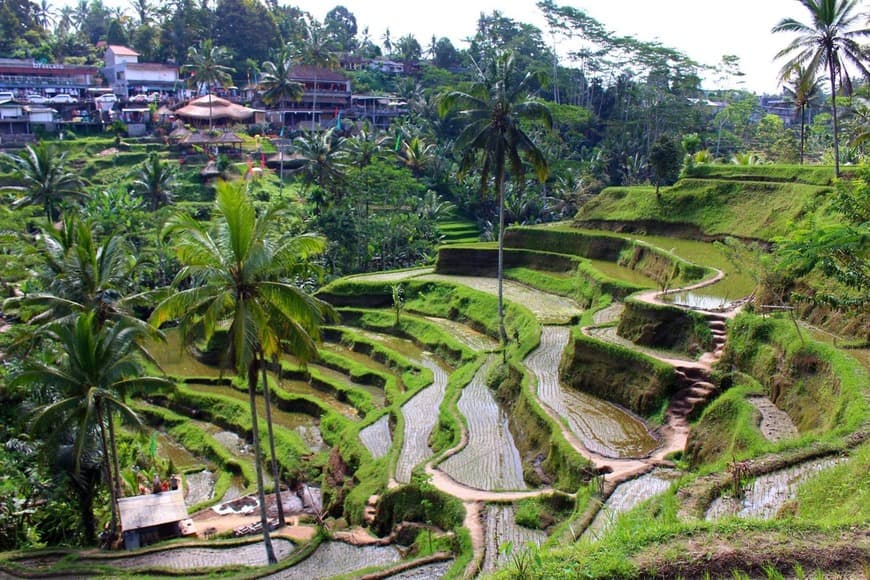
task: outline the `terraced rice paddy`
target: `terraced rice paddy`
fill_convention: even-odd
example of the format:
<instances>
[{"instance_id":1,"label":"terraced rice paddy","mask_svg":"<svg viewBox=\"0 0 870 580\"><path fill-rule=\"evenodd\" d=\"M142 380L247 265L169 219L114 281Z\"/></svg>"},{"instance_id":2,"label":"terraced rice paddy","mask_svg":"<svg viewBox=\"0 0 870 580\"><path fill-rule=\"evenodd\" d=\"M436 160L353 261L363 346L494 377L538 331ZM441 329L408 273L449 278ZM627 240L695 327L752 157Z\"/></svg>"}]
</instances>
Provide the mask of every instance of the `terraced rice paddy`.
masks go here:
<instances>
[{"instance_id":1,"label":"terraced rice paddy","mask_svg":"<svg viewBox=\"0 0 870 580\"><path fill-rule=\"evenodd\" d=\"M515 510L514 505L487 505L483 516L485 523L485 556L481 571L485 574L491 573L510 562L522 552L529 549L530 545L539 546L548 538L544 531L522 527L516 523ZM505 549L508 543L512 544L510 552Z\"/></svg>"},{"instance_id":2,"label":"terraced rice paddy","mask_svg":"<svg viewBox=\"0 0 870 580\"><path fill-rule=\"evenodd\" d=\"M371 454L373 458L377 459L386 455L389 451L392 445L392 438L389 427L389 414L385 414L373 423L360 431L359 435L361 440Z\"/></svg>"},{"instance_id":3,"label":"terraced rice paddy","mask_svg":"<svg viewBox=\"0 0 870 580\"><path fill-rule=\"evenodd\" d=\"M625 513L645 501L666 491L676 478L678 474L671 471L657 470L626 482L618 486L581 537L591 540L597 540L615 521L619 514Z\"/></svg>"},{"instance_id":4,"label":"terraced rice paddy","mask_svg":"<svg viewBox=\"0 0 870 580\"><path fill-rule=\"evenodd\" d=\"M485 352L494 350L498 348L499 344L497 340L487 335L477 331L465 324L447 319L434 317L426 317L426 319L439 325L447 330L451 336L455 338L471 349L480 352Z\"/></svg>"},{"instance_id":5,"label":"terraced rice paddy","mask_svg":"<svg viewBox=\"0 0 870 580\"><path fill-rule=\"evenodd\" d=\"M385 391L379 387L355 382L346 374L321 365L309 365L309 369L314 373L330 382L340 384L366 392L371 398L373 405L377 408L383 408L385 403Z\"/></svg>"},{"instance_id":6,"label":"terraced rice paddy","mask_svg":"<svg viewBox=\"0 0 870 580\"><path fill-rule=\"evenodd\" d=\"M401 560L401 555L395 547L389 546L355 546L341 542L323 542L309 557L292 567L264 577L270 579L297 579L318 580L351 573L365 568L382 567L397 563Z\"/></svg>"},{"instance_id":7,"label":"terraced rice paddy","mask_svg":"<svg viewBox=\"0 0 870 580\"><path fill-rule=\"evenodd\" d=\"M605 327L597 328L593 327L588 329L588 335L603 341L620 345L632 350L643 352L655 358L663 358L673 360L678 360L688 362L692 362L695 360L684 353L652 348L636 344L630 340L618 335L616 327Z\"/></svg>"},{"instance_id":8,"label":"terraced rice paddy","mask_svg":"<svg viewBox=\"0 0 870 580\"><path fill-rule=\"evenodd\" d=\"M542 292L531 287L508 280L503 280L503 291L505 300L513 302L531 310L538 320L545 324L566 324L581 314L582 310L576 302L568 298ZM446 282L464 285L474 289L494 295L498 294L498 286L497 279L484 277L444 275L430 274L420 279Z\"/></svg>"},{"instance_id":9,"label":"terraced rice paddy","mask_svg":"<svg viewBox=\"0 0 870 580\"><path fill-rule=\"evenodd\" d=\"M195 505L212 499L214 495L216 479L216 474L208 470L194 473L189 473L184 476L186 491L184 500L187 507Z\"/></svg>"},{"instance_id":10,"label":"terraced rice paddy","mask_svg":"<svg viewBox=\"0 0 870 580\"><path fill-rule=\"evenodd\" d=\"M396 466L395 479L401 483L409 483L413 468L432 455L431 449L428 444L428 440L438 420L438 412L445 393L448 379L447 369L437 362L434 356L430 354L423 354L423 358L419 361L422 366L431 370L433 374L433 383L419 392L401 408L404 419L403 444Z\"/></svg>"},{"instance_id":11,"label":"terraced rice paddy","mask_svg":"<svg viewBox=\"0 0 870 580\"><path fill-rule=\"evenodd\" d=\"M488 360L477 372L472 380L464 389L457 405L467 424L467 445L457 453L447 458L439 467L457 481L473 488L484 490L528 490L523 477L522 460L508 426L508 416L499 406L485 382L486 377L495 359L491 355Z\"/></svg>"},{"instance_id":12,"label":"terraced rice paddy","mask_svg":"<svg viewBox=\"0 0 870 580\"><path fill-rule=\"evenodd\" d=\"M774 518L787 501L794 498L797 487L804 481L820 471L833 466L837 463L837 459L826 458L807 462L768 474L759 476L745 489L742 497L738 499L727 496L720 496L710 505L705 516L708 521L727 516L746 518L769 519Z\"/></svg>"},{"instance_id":13,"label":"terraced rice paddy","mask_svg":"<svg viewBox=\"0 0 870 580\"><path fill-rule=\"evenodd\" d=\"M264 547L260 542L232 548L216 549L198 547L194 548L177 548L139 556L98 561L101 564L124 569L132 569L146 567L156 567L180 570L196 568L217 568L238 565L267 565ZM273 545L275 554L279 561L288 557L295 549L294 543L280 538L273 538Z\"/></svg>"},{"instance_id":14,"label":"terraced rice paddy","mask_svg":"<svg viewBox=\"0 0 870 580\"><path fill-rule=\"evenodd\" d=\"M413 277L432 273L434 269L430 267L418 268L406 270L385 272L381 273L367 274L353 277L354 280L359 280L369 282L396 282Z\"/></svg>"},{"instance_id":15,"label":"terraced rice paddy","mask_svg":"<svg viewBox=\"0 0 870 580\"><path fill-rule=\"evenodd\" d=\"M273 403L271 407L271 411L273 424L294 431L301 427L309 428L316 427L316 420L309 415L302 413L292 413L281 410ZM245 404L245 410L249 408L250 401L247 393L229 386L215 385L186 384L186 388L198 393L224 396L238 401ZM261 396L256 396L257 415L265 419L265 399Z\"/></svg>"},{"instance_id":16,"label":"terraced rice paddy","mask_svg":"<svg viewBox=\"0 0 870 580\"><path fill-rule=\"evenodd\" d=\"M453 563L452 559L444 562L439 562L422 566L385 577L390 580L429 580L441 578L445 576Z\"/></svg>"},{"instance_id":17,"label":"terraced rice paddy","mask_svg":"<svg viewBox=\"0 0 870 580\"><path fill-rule=\"evenodd\" d=\"M623 458L646 456L657 448L658 443L647 425L642 419L615 405L579 391L563 386L558 375L559 362L570 337L570 329L566 327L546 326L542 329L541 344L527 359L526 364L536 377L538 397L555 413L562 418L587 449L606 457Z\"/></svg>"},{"instance_id":18,"label":"terraced rice paddy","mask_svg":"<svg viewBox=\"0 0 870 580\"><path fill-rule=\"evenodd\" d=\"M181 336L177 329L169 329L164 332L166 339L165 343L150 342L147 346L148 350L166 374L173 377L217 377L221 375L221 370L217 367L204 364L191 355L186 346L182 344ZM230 370L223 370L223 376L232 376L236 374Z\"/></svg>"},{"instance_id":19,"label":"terraced rice paddy","mask_svg":"<svg viewBox=\"0 0 870 580\"><path fill-rule=\"evenodd\" d=\"M638 271L620 265L614 262L602 260L595 260L589 259L588 261L594 269L613 279L623 281L644 288L654 288L658 285L655 281Z\"/></svg>"}]
</instances>

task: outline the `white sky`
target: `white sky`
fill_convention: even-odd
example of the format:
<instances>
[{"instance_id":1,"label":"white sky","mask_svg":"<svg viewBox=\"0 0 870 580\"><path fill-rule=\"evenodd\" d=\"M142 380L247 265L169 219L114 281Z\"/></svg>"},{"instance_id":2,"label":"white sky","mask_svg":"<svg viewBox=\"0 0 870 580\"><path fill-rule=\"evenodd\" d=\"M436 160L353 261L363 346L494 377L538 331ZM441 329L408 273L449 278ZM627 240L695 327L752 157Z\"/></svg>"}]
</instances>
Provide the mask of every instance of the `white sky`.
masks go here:
<instances>
[{"instance_id":1,"label":"white sky","mask_svg":"<svg viewBox=\"0 0 870 580\"><path fill-rule=\"evenodd\" d=\"M579 8L604 25L606 29L620 35L630 35L640 40L656 41L679 50L701 64L714 65L720 62L723 54L739 55L746 90L775 93L780 90L776 79L782 63L773 61L775 54L789 42L790 36L783 33L774 35L769 31L783 18L792 17L806 23L805 8L796 0L733 0L727 1L681 0L554 0L555 5ZM542 30L546 39L550 40L545 21L534 0L405 0L401 2L378 0L289 0L289 4L302 8L321 20L336 4L341 4L355 15L360 31L368 25L372 40L379 43L385 28L389 27L392 40L409 33L413 34L424 48L428 46L432 35L449 37L457 47L466 47L461 39L473 36L479 14L497 10L512 19L533 24ZM556 47L560 54L574 48L564 42ZM870 0L864 0L858 4L866 9Z\"/></svg>"},{"instance_id":2,"label":"white sky","mask_svg":"<svg viewBox=\"0 0 870 580\"><path fill-rule=\"evenodd\" d=\"M555 4L572 6L585 11L612 32L648 41L656 40L679 50L701 64L712 65L719 63L723 54L739 55L746 89L758 92L777 93L779 89L776 78L782 64L773 60L776 53L789 42L790 37L782 33L773 36L769 30L784 17L793 17L806 23L805 8L796 0L603 0L555 0ZM533 0L281 0L280 3L298 6L320 20L336 5L343 5L356 16L359 31L368 26L371 39L379 44L386 27L394 40L406 34L413 34L424 48L428 46L432 35L448 37L459 49L467 46L462 40L474 35L477 19L481 12L489 14L496 9L511 19L535 24L550 41L544 19ZM129 0L103 0L108 5L130 6ZM576 47L563 43L556 47L561 55ZM870 10L870 0L860 0L858 6L863 10ZM53 0L54 5L74 4L75 0ZM704 84L713 89L712 81Z\"/></svg>"}]
</instances>

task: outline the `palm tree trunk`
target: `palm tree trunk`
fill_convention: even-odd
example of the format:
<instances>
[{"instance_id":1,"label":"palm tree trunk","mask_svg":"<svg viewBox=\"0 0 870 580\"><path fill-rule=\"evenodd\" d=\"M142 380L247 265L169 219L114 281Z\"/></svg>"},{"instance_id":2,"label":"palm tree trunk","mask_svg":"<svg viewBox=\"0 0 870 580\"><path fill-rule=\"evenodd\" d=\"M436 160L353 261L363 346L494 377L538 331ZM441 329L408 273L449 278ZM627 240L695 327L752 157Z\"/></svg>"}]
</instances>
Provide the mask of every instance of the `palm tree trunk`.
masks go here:
<instances>
[{"instance_id":1,"label":"palm tree trunk","mask_svg":"<svg viewBox=\"0 0 870 580\"><path fill-rule=\"evenodd\" d=\"M801 117L800 140L800 164L803 165L804 161L805 141L806 137L805 135L806 109L806 105L801 105Z\"/></svg>"},{"instance_id":2,"label":"palm tree trunk","mask_svg":"<svg viewBox=\"0 0 870 580\"><path fill-rule=\"evenodd\" d=\"M209 131L212 131L213 127L212 108L212 96L210 90L209 91Z\"/></svg>"},{"instance_id":3,"label":"palm tree trunk","mask_svg":"<svg viewBox=\"0 0 870 580\"><path fill-rule=\"evenodd\" d=\"M498 288L498 302L499 336L500 342L503 352L503 357L506 361L506 354L507 336L505 326L504 308L503 299L503 259L504 237L504 168L500 167L497 172L498 205L499 219L498 248L497 278Z\"/></svg>"},{"instance_id":4,"label":"palm tree trunk","mask_svg":"<svg viewBox=\"0 0 870 580\"><path fill-rule=\"evenodd\" d=\"M118 506L112 474L112 470L110 466L110 458L107 443L107 439L102 407L99 403L97 406L97 416L100 434L100 441L104 458L103 463L108 479L108 484L110 495L111 510L110 530L110 534L113 539L118 535Z\"/></svg>"},{"instance_id":5,"label":"palm tree trunk","mask_svg":"<svg viewBox=\"0 0 870 580\"><path fill-rule=\"evenodd\" d=\"M252 435L255 458L255 464L257 481L258 499L260 507L260 516L267 559L269 566L278 562L272 544L268 522L264 486L262 460L262 455L259 443L259 430L255 396L258 374L258 361L256 357L248 367L248 385L250 409L252 422Z\"/></svg>"},{"instance_id":6,"label":"palm tree trunk","mask_svg":"<svg viewBox=\"0 0 870 580\"><path fill-rule=\"evenodd\" d=\"M115 487L115 497L119 499L122 495L122 488L119 461L117 453L117 447L114 426L112 416L110 409L106 408L105 411L106 419L109 428L110 446L110 451L112 456L113 472L113 480L112 482Z\"/></svg>"},{"instance_id":7,"label":"palm tree trunk","mask_svg":"<svg viewBox=\"0 0 870 580\"><path fill-rule=\"evenodd\" d=\"M834 158L835 156L835 177L840 178L839 159L838 121L836 102L836 80L835 71L836 69L833 54L828 54L828 60L831 88L831 97L833 124Z\"/></svg>"},{"instance_id":8,"label":"palm tree trunk","mask_svg":"<svg viewBox=\"0 0 870 580\"><path fill-rule=\"evenodd\" d=\"M281 495L280 490L280 473L278 467L273 430L273 425L271 415L271 397L266 370L265 361L261 352L260 359L261 371L265 404L265 409L268 432L268 436L271 458L271 465L275 489L275 497L277 505L279 527L284 527L286 524Z\"/></svg>"},{"instance_id":9,"label":"palm tree trunk","mask_svg":"<svg viewBox=\"0 0 870 580\"><path fill-rule=\"evenodd\" d=\"M317 74L316 65L312 68L314 68L314 77L313 98L312 111L311 126L311 130L314 131L314 121L316 112L317 98Z\"/></svg>"}]
</instances>

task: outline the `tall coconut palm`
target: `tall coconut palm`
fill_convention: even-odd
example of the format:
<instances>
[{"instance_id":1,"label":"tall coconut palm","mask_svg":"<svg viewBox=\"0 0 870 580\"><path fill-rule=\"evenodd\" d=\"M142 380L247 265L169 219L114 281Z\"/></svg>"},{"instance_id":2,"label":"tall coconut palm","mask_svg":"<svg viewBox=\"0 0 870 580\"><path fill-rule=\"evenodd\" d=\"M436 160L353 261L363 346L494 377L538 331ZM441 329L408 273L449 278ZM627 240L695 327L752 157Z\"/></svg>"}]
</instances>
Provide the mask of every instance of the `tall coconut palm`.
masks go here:
<instances>
[{"instance_id":1,"label":"tall coconut palm","mask_svg":"<svg viewBox=\"0 0 870 580\"><path fill-rule=\"evenodd\" d=\"M135 191L148 201L151 210L155 211L162 206L172 203L172 190L176 183L176 173L168 162L162 160L156 152L152 152L140 167L132 184Z\"/></svg>"},{"instance_id":2,"label":"tall coconut palm","mask_svg":"<svg viewBox=\"0 0 870 580\"><path fill-rule=\"evenodd\" d=\"M197 88L197 92L208 91L209 103L209 130L213 128L212 109L212 89L215 85L223 87L232 83L231 73L236 72L233 68L224 64L230 60L228 51L223 47L214 45L212 40L208 39L201 42L198 47L194 46L189 47L187 55L187 63L182 66L182 71L190 74L188 81L190 85Z\"/></svg>"},{"instance_id":3,"label":"tall coconut palm","mask_svg":"<svg viewBox=\"0 0 870 580\"><path fill-rule=\"evenodd\" d=\"M131 390L152 390L170 386L170 382L163 378L143 376L136 354L137 340L143 337L141 328L124 324L100 327L93 312L85 312L68 321L50 323L37 332L54 345L59 356L56 362L49 364L35 360L28 361L10 380L10 386L49 390L48 397L52 402L39 408L32 422L32 429L72 429L76 434L74 446L75 470L79 471L85 453L89 435L94 432L98 433L105 473L109 474L109 486L112 503L113 525L117 514L117 501L120 491L120 479L113 425L113 415L117 413L135 425L141 425L138 415L125 403L125 398Z\"/></svg>"},{"instance_id":4,"label":"tall coconut palm","mask_svg":"<svg viewBox=\"0 0 870 580\"><path fill-rule=\"evenodd\" d=\"M66 198L83 199L87 197L83 190L83 182L76 173L66 170L66 152L58 154L50 144L40 140L35 146L26 146L24 153L20 155L2 154L2 158L8 160L15 169L16 176L21 185L0 187L3 190L21 192L25 194L13 203L13 207L28 205L43 205L47 219L53 222L59 218L59 207Z\"/></svg>"},{"instance_id":5,"label":"tall coconut palm","mask_svg":"<svg viewBox=\"0 0 870 580\"><path fill-rule=\"evenodd\" d=\"M260 77L259 87L262 92L262 99L268 105L279 104L289 100L298 102L303 98L304 90L303 84L292 79L294 61L288 52L284 50L279 55L277 62L267 61L263 63L263 71Z\"/></svg>"},{"instance_id":6,"label":"tall coconut palm","mask_svg":"<svg viewBox=\"0 0 870 580\"><path fill-rule=\"evenodd\" d=\"M797 65L788 75L785 79L784 91L790 98L795 107L795 111L800 120L800 163L803 164L806 139L806 116L807 108L821 96L821 85L824 79L817 77L815 72L801 65Z\"/></svg>"},{"instance_id":7,"label":"tall coconut palm","mask_svg":"<svg viewBox=\"0 0 870 580\"><path fill-rule=\"evenodd\" d=\"M793 18L785 18L772 28L772 33L785 32L797 35L784 49L777 53L776 58L790 58L781 69L780 75L783 79L799 64L814 72L825 70L830 82L834 143L835 175L839 178L839 151L838 118L836 99L838 85L847 92L851 92L851 81L847 68L850 63L866 76L870 78L870 70L867 65L870 60L866 49L861 45L861 39L870 35L867 13L861 10L861 2L857 0L797 0L807 11L811 21L808 25Z\"/></svg>"},{"instance_id":8,"label":"tall coconut palm","mask_svg":"<svg viewBox=\"0 0 870 580\"><path fill-rule=\"evenodd\" d=\"M173 318L180 318L184 335L191 336L196 332L209 341L219 324L228 323L228 347L226 358L241 376L247 376L261 520L268 562L276 562L267 521L256 403L258 376L267 360L278 357L283 345L301 360L309 360L316 355L321 322L335 315L329 306L285 281L284 277L301 263L325 249L325 240L313 235L289 237L281 233L283 207L273 206L258 216L243 183L221 182L216 186L216 209L211 223L202 223L183 213L172 216L163 229L163 235L172 238L182 269L174 282L175 287L187 286L166 298L153 311L151 321L156 327ZM264 394L268 397L268 383L264 383Z\"/></svg>"},{"instance_id":9,"label":"tall coconut palm","mask_svg":"<svg viewBox=\"0 0 870 580\"><path fill-rule=\"evenodd\" d=\"M305 28L305 34L301 45L297 48L295 56L299 61L312 67L313 75L313 95L311 121L311 130L315 128L315 116L317 112L318 80L318 69L334 70L339 64L338 58L333 51L329 36L323 28L316 22L309 22Z\"/></svg>"},{"instance_id":10,"label":"tall coconut palm","mask_svg":"<svg viewBox=\"0 0 870 580\"><path fill-rule=\"evenodd\" d=\"M498 52L468 92L454 91L443 96L438 105L442 116L455 110L466 123L454 146L461 153L460 174L479 166L481 173L480 185L482 194L486 195L490 179L494 178L499 214L498 254L498 308L500 341L504 348L507 341L504 319L503 294L504 198L505 182L509 165L515 185L521 188L525 180L525 168L523 158L530 163L541 181L547 180L548 163L540 150L521 126L521 119L542 121L549 129L552 125L552 118L548 109L540 102L529 99L526 90L532 75L527 75L518 82L514 81L514 59L512 51Z\"/></svg>"}]
</instances>

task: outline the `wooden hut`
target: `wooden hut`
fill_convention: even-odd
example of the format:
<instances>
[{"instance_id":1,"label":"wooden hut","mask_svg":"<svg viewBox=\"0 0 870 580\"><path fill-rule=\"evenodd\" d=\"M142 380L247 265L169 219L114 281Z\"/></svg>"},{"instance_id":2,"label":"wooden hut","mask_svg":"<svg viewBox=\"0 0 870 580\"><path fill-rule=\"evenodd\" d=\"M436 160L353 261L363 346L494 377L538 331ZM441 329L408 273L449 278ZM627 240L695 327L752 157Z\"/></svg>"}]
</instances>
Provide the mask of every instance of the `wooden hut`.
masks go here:
<instances>
[{"instance_id":1,"label":"wooden hut","mask_svg":"<svg viewBox=\"0 0 870 580\"><path fill-rule=\"evenodd\" d=\"M188 514L181 489L120 498L119 505L122 530L126 549L135 549L159 541L196 532L188 523Z\"/></svg>"}]
</instances>

